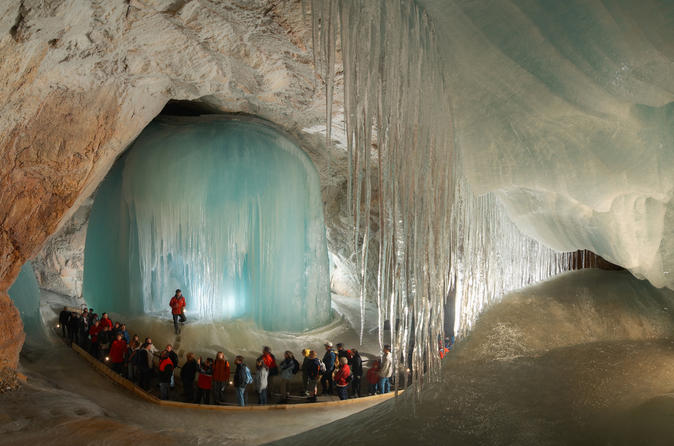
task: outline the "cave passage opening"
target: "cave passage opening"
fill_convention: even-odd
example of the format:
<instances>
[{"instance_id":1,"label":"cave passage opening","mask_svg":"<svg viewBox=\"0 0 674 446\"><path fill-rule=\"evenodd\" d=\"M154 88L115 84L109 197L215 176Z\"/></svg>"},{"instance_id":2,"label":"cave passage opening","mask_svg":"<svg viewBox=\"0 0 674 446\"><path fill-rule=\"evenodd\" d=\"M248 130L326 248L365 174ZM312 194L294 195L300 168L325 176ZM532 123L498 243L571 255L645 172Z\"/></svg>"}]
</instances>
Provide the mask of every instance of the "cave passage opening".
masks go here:
<instances>
[{"instance_id":1,"label":"cave passage opening","mask_svg":"<svg viewBox=\"0 0 674 446\"><path fill-rule=\"evenodd\" d=\"M114 165L98 189L91 212L85 247L83 298L98 311L108 311L129 316L170 317L169 300L178 287L187 298L186 313L189 319L213 322L235 319L251 319L264 330L297 332L325 325L332 319L327 248L319 177L316 168L303 150L287 136L266 122L248 117L178 113L184 116L159 115L142 133Z\"/></svg>"}]
</instances>

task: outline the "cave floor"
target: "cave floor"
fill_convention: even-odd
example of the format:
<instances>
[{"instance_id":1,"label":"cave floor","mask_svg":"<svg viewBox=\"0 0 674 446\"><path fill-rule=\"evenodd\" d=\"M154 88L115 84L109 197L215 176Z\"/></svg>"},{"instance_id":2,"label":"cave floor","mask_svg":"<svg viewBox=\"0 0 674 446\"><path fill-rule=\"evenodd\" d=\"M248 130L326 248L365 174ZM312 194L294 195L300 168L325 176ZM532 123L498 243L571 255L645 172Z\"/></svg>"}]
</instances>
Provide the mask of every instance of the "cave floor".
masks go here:
<instances>
[{"instance_id":1,"label":"cave floor","mask_svg":"<svg viewBox=\"0 0 674 446\"><path fill-rule=\"evenodd\" d=\"M334 421L377 404L377 401L367 401L339 407L317 408L310 411L279 411L227 413L188 409L159 407L141 400L97 373L78 357L76 353L64 345L55 344L47 351L23 351L20 370L29 378L20 391L0 394L0 444L25 445L143 444L197 444L201 445L216 444L234 445L245 444L260 444L293 435Z\"/></svg>"}]
</instances>

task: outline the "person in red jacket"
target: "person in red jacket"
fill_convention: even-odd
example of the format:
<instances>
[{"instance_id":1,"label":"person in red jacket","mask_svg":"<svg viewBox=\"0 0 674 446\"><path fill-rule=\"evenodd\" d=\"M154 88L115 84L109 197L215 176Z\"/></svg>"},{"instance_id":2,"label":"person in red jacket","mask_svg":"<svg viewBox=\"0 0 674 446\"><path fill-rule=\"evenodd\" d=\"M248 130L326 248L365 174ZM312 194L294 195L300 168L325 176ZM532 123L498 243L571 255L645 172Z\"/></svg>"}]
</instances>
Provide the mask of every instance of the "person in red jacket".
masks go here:
<instances>
[{"instance_id":1,"label":"person in red jacket","mask_svg":"<svg viewBox=\"0 0 674 446\"><path fill-rule=\"evenodd\" d=\"M180 319L181 324L185 322L186 318L184 314L184 308L186 305L185 299L180 289L177 289L174 296L171 299L169 304L172 309L172 314L174 325L175 335L180 334L180 329L178 323L178 319Z\"/></svg>"},{"instance_id":2,"label":"person in red jacket","mask_svg":"<svg viewBox=\"0 0 674 446\"><path fill-rule=\"evenodd\" d=\"M225 391L230 378L230 364L225 358L223 352L218 352L216 356L213 368L212 383L212 397L214 404L220 404L225 402Z\"/></svg>"},{"instance_id":3,"label":"person in red jacket","mask_svg":"<svg viewBox=\"0 0 674 446\"><path fill-rule=\"evenodd\" d=\"M380 364L378 360L375 360L372 367L368 370L367 374L367 378L369 386L369 395L374 395L378 393L379 374Z\"/></svg>"},{"instance_id":4,"label":"person in red jacket","mask_svg":"<svg viewBox=\"0 0 674 446\"><path fill-rule=\"evenodd\" d=\"M94 357L98 359L99 353L98 335L101 330L100 322L97 320L95 320L93 325L89 329L89 334L91 342L90 354Z\"/></svg>"},{"instance_id":5,"label":"person in red jacket","mask_svg":"<svg viewBox=\"0 0 674 446\"><path fill-rule=\"evenodd\" d=\"M100 321L101 329L105 329L106 326L110 328L111 329L113 328L113 324L111 320L109 319L108 314L109 313L103 313Z\"/></svg>"},{"instance_id":6,"label":"person in red jacket","mask_svg":"<svg viewBox=\"0 0 674 446\"><path fill-rule=\"evenodd\" d=\"M198 362L200 364L199 375L197 381L197 395L195 403L200 404L211 404L211 398L212 380L213 378L212 373L213 359L209 357L205 363L202 361L201 357Z\"/></svg>"},{"instance_id":7,"label":"person in red jacket","mask_svg":"<svg viewBox=\"0 0 674 446\"><path fill-rule=\"evenodd\" d=\"M333 380L337 388L337 393L341 401L342 400L348 399L348 386L352 378L350 368L348 364L348 359L346 356L342 356L339 360L340 366L338 370L334 375Z\"/></svg>"},{"instance_id":8,"label":"person in red jacket","mask_svg":"<svg viewBox=\"0 0 674 446\"><path fill-rule=\"evenodd\" d=\"M171 379L173 375L174 365L166 350L161 353L159 367L160 395L160 399L165 400L169 400L169 392Z\"/></svg>"},{"instance_id":9,"label":"person in red jacket","mask_svg":"<svg viewBox=\"0 0 674 446\"><path fill-rule=\"evenodd\" d=\"M112 369L121 375L122 371L124 361L124 357L127 347L127 343L122 337L122 333L117 333L116 338L112 343L110 348L109 357Z\"/></svg>"}]
</instances>

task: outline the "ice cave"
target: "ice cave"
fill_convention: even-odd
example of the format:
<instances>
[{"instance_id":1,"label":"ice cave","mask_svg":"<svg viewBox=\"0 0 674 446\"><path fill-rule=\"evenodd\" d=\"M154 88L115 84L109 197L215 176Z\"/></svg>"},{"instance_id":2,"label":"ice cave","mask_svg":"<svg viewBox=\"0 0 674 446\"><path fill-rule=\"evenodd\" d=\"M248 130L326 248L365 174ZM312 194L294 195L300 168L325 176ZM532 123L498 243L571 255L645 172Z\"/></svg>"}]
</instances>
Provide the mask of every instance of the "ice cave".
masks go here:
<instances>
[{"instance_id":1,"label":"ice cave","mask_svg":"<svg viewBox=\"0 0 674 446\"><path fill-rule=\"evenodd\" d=\"M331 318L327 251L318 173L305 153L289 140L269 126L245 120L182 117L155 121L142 132L125 155L116 162L99 188L90 213L84 257L83 295L91 306L128 315L149 314L166 315L170 297L179 287L187 298L186 313L198 320L222 320L248 317L264 329L298 331L325 325Z\"/></svg>"},{"instance_id":2,"label":"ice cave","mask_svg":"<svg viewBox=\"0 0 674 446\"><path fill-rule=\"evenodd\" d=\"M251 444L670 445L674 436L674 204L674 1L666 0L111 0L6 0L0 8L0 444ZM182 289L186 306L168 304L177 288Z\"/></svg>"}]
</instances>

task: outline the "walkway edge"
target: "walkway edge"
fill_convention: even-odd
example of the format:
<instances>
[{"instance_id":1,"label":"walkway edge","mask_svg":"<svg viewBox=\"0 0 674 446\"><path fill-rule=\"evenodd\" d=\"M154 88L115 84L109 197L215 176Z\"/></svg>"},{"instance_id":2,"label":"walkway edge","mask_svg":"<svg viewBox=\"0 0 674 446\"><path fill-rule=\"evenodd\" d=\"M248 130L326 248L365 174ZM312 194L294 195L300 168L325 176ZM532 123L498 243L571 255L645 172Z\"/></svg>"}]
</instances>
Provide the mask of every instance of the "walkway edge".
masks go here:
<instances>
[{"instance_id":1,"label":"walkway edge","mask_svg":"<svg viewBox=\"0 0 674 446\"><path fill-rule=\"evenodd\" d=\"M242 407L238 406L225 406L196 404L167 400L162 400L148 393L133 383L118 374L106 365L94 358L87 352L73 342L71 347L78 355L84 359L97 371L146 401L159 406L229 412L252 411L287 410L301 410L350 405L375 401L382 402L392 398L396 395L395 392L345 400L309 403L293 404L259 405L254 405ZM398 395L402 394L405 390L399 390Z\"/></svg>"}]
</instances>

